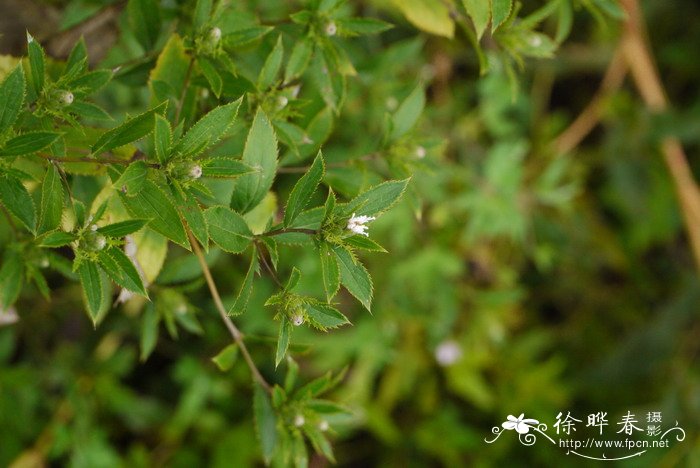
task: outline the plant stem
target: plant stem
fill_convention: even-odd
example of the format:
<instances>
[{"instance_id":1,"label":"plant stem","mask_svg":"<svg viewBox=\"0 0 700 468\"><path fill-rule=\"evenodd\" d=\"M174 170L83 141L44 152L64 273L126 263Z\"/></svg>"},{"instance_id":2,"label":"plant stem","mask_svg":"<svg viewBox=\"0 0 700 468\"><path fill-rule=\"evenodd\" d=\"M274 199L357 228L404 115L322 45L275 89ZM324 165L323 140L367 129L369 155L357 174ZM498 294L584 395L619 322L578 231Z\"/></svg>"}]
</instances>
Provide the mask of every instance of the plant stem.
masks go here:
<instances>
[{"instance_id":1,"label":"plant stem","mask_svg":"<svg viewBox=\"0 0 700 468\"><path fill-rule=\"evenodd\" d=\"M244 336L232 321L228 315L222 301L219 293L198 242L194 237L189 228L186 227L187 233L194 252L197 257L207 283L216 308L221 318L225 324L234 341L238 346L254 378L266 391L271 392L271 387L261 374L253 361L247 348L244 342Z\"/></svg>"}]
</instances>

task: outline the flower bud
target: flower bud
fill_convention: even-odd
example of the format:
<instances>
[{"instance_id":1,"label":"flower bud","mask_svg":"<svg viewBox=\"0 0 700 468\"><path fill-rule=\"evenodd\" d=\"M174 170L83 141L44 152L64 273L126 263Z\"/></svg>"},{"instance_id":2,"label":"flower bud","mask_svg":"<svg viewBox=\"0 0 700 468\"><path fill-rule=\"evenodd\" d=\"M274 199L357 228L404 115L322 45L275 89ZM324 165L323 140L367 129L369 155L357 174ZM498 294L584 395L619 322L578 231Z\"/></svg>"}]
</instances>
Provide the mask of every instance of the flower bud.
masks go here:
<instances>
[{"instance_id":1,"label":"flower bud","mask_svg":"<svg viewBox=\"0 0 700 468\"><path fill-rule=\"evenodd\" d=\"M325 26L324 31L327 36L334 36L337 32L337 27L335 23L336 22L330 21Z\"/></svg>"},{"instance_id":2,"label":"flower bud","mask_svg":"<svg viewBox=\"0 0 700 468\"><path fill-rule=\"evenodd\" d=\"M426 155L427 154L426 149L422 146L418 146L415 150L415 154L418 159L423 159Z\"/></svg>"},{"instance_id":3,"label":"flower bud","mask_svg":"<svg viewBox=\"0 0 700 468\"><path fill-rule=\"evenodd\" d=\"M90 229L93 233L94 232L98 230L98 226L96 224L92 224L90 227Z\"/></svg>"},{"instance_id":4,"label":"flower bud","mask_svg":"<svg viewBox=\"0 0 700 468\"><path fill-rule=\"evenodd\" d=\"M214 27L209 31L208 36L208 41L210 45L217 45L220 41L222 36L222 32L220 28L216 27Z\"/></svg>"},{"instance_id":5,"label":"flower bud","mask_svg":"<svg viewBox=\"0 0 700 468\"><path fill-rule=\"evenodd\" d=\"M294 424L296 427L300 427L304 425L305 423L305 419L303 415L299 414L297 414L294 419Z\"/></svg>"},{"instance_id":6,"label":"flower bud","mask_svg":"<svg viewBox=\"0 0 700 468\"><path fill-rule=\"evenodd\" d=\"M277 100L278 108L279 109L283 109L288 103L288 98L285 96L278 96Z\"/></svg>"},{"instance_id":7,"label":"flower bud","mask_svg":"<svg viewBox=\"0 0 700 468\"><path fill-rule=\"evenodd\" d=\"M189 178L194 179L192 180L197 179L201 177L202 175L202 169L200 165L196 164L195 164L190 167L188 174Z\"/></svg>"},{"instance_id":8,"label":"flower bud","mask_svg":"<svg viewBox=\"0 0 700 468\"><path fill-rule=\"evenodd\" d=\"M70 91L66 91L65 90L57 92L56 96L59 103L63 106L69 106L73 103L74 99L74 95Z\"/></svg>"},{"instance_id":9,"label":"flower bud","mask_svg":"<svg viewBox=\"0 0 700 468\"><path fill-rule=\"evenodd\" d=\"M325 420L321 420L318 426L319 430L323 431L321 432L326 432L329 428L329 423Z\"/></svg>"},{"instance_id":10,"label":"flower bud","mask_svg":"<svg viewBox=\"0 0 700 468\"><path fill-rule=\"evenodd\" d=\"M97 235L94 239L93 244L93 248L98 251L103 249L106 245L106 239L105 237L101 235Z\"/></svg>"},{"instance_id":11,"label":"flower bud","mask_svg":"<svg viewBox=\"0 0 700 468\"><path fill-rule=\"evenodd\" d=\"M299 326L303 324L304 322L304 318L302 314L300 313L296 313L290 317L290 320L294 326Z\"/></svg>"}]
</instances>

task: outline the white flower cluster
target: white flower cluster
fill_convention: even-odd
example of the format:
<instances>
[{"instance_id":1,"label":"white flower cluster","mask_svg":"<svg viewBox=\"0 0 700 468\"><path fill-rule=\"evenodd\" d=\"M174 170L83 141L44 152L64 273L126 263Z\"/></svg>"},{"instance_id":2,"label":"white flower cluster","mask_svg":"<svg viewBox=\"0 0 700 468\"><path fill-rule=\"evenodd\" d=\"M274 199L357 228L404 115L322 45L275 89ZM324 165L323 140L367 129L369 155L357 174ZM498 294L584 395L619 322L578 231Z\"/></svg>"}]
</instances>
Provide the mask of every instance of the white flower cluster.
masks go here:
<instances>
[{"instance_id":1,"label":"white flower cluster","mask_svg":"<svg viewBox=\"0 0 700 468\"><path fill-rule=\"evenodd\" d=\"M376 219L375 217L362 215L363 216L355 216L355 213L353 213L352 217L348 220L347 229L357 234L363 235L367 237L369 236L367 232L368 226L365 224Z\"/></svg>"}]
</instances>

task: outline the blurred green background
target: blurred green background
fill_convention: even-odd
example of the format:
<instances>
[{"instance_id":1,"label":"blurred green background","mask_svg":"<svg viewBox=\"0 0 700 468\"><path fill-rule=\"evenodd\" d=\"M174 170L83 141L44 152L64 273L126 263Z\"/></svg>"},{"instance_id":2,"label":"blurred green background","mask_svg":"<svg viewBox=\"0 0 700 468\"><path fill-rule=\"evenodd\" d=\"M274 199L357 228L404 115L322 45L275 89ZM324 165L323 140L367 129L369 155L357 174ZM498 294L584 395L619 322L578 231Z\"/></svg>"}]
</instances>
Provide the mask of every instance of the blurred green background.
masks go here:
<instances>
[{"instance_id":1,"label":"blurred green background","mask_svg":"<svg viewBox=\"0 0 700 468\"><path fill-rule=\"evenodd\" d=\"M584 420L589 413L608 411L611 434L623 414L634 412L644 427L647 411L662 411L664 428L677 423L687 431L685 440L625 462L606 462L616 466L700 466L700 376L697 359L700 348L700 283L686 239L672 182L657 149L661 138L671 135L681 138L696 175L700 175L697 153L700 148L700 4L694 0L641 2L650 26L650 42L674 110L656 116L648 111L629 80L604 103L601 125L568 155L553 155L549 145L591 99L611 58L620 33L617 22L577 10L571 36L552 59L528 61L518 77L520 89L514 96L510 78L497 66L480 78L475 52L461 33L452 40L419 32L385 1L350 2L357 15L379 17L397 26L382 35L348 41L347 49L359 74L349 81L348 101L324 148L325 157L339 165L326 178L352 195L356 179L365 181L392 169L396 157L414 173L410 193L400 205L372 224L372 234L390 253L362 256L376 284L374 315L369 315L347 296L339 297L354 326L324 334L300 330L294 341L309 348L294 355L307 379L349 365L348 376L332 397L354 409L353 417L331 422L338 466L599 466L597 462L574 457L540 437L535 446L524 446L509 432L490 445L491 428L521 413L552 426L559 411ZM49 278L54 294L50 303L27 289L16 306L20 321L0 328L0 466L196 466L235 467L261 464L252 422L252 393L247 369L240 363L224 374L210 360L229 340L200 279L169 277L189 299L202 326L172 336L162 327L157 347L146 362L139 362L141 309L133 305L114 310L95 331L82 309L79 286L56 275ZM34 2L0 0L2 54L22 55L24 28L42 29L38 37L49 38L110 2L85 0ZM384 118L420 81L427 85L428 103L417 133L401 154L355 160L373 147ZM236 321L247 335L275 336L273 313L262 305L274 288L265 277L257 281L251 309ZM133 38L120 36L122 17L98 28L95 48L106 66L121 62L133 52ZM292 247L281 249L281 263L302 265L302 290L322 295L320 272L313 250ZM281 21L298 8L293 2L245 1L234 6L243 18L259 18L263 24ZM234 296L247 268L247 259L221 255L212 271L225 294ZM137 108L148 98L124 81L98 98L109 110ZM285 374L274 369L273 349L262 342L250 346L267 379L279 382ZM284 200L298 175L280 175L274 189ZM171 247L162 276L181 259L183 252ZM525 12L541 3L525 1ZM259 47L272 47L269 35ZM312 467L328 463L315 457Z\"/></svg>"}]
</instances>

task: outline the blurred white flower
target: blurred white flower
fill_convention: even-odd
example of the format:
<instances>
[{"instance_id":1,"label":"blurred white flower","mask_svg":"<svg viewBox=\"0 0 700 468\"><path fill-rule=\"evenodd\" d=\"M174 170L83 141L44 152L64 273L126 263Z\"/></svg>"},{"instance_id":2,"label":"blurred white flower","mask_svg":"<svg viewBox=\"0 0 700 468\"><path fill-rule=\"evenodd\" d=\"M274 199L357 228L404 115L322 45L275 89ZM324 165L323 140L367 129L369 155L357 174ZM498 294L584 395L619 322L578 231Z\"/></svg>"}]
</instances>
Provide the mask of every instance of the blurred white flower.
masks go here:
<instances>
[{"instance_id":1,"label":"blurred white flower","mask_svg":"<svg viewBox=\"0 0 700 468\"><path fill-rule=\"evenodd\" d=\"M327 23L325 27L325 34L328 36L333 36L336 34L337 30L337 26L336 26L335 22L331 21L332 22Z\"/></svg>"},{"instance_id":2,"label":"blurred white flower","mask_svg":"<svg viewBox=\"0 0 700 468\"><path fill-rule=\"evenodd\" d=\"M375 217L362 215L363 216L355 216L354 212L352 216L349 220L347 225L347 229L357 234L363 235L368 237L368 233L366 232L368 228L367 223L376 219Z\"/></svg>"},{"instance_id":3,"label":"blurred white flower","mask_svg":"<svg viewBox=\"0 0 700 468\"><path fill-rule=\"evenodd\" d=\"M0 327L3 326L11 325L19 321L19 317L16 310L14 306L10 306L6 309L0 308Z\"/></svg>"},{"instance_id":4,"label":"blurred white flower","mask_svg":"<svg viewBox=\"0 0 700 468\"><path fill-rule=\"evenodd\" d=\"M295 415L294 424L296 427L300 427L304 425L305 423L305 419L303 415L299 414Z\"/></svg>"},{"instance_id":5,"label":"blurred white flower","mask_svg":"<svg viewBox=\"0 0 700 468\"><path fill-rule=\"evenodd\" d=\"M329 428L329 423L325 420L321 420L319 424L319 430L321 430L323 432L327 431Z\"/></svg>"},{"instance_id":6,"label":"blurred white flower","mask_svg":"<svg viewBox=\"0 0 700 468\"><path fill-rule=\"evenodd\" d=\"M202 167L196 164L192 166L191 167L188 174L191 179L199 179L202 175Z\"/></svg>"},{"instance_id":7,"label":"blurred white flower","mask_svg":"<svg viewBox=\"0 0 700 468\"><path fill-rule=\"evenodd\" d=\"M446 340L439 344L435 350L435 358L439 365L445 367L452 365L460 359L462 355L462 350L458 343L453 340Z\"/></svg>"}]
</instances>

